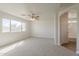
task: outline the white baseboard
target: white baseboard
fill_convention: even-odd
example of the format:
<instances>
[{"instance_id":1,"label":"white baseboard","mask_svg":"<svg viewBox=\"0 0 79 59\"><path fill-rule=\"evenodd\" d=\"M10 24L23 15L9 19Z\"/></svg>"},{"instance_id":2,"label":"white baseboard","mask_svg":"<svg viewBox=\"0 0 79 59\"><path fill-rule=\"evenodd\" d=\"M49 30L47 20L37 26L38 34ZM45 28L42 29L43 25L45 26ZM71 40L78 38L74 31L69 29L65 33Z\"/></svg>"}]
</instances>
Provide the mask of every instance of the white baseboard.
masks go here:
<instances>
[{"instance_id":1,"label":"white baseboard","mask_svg":"<svg viewBox=\"0 0 79 59\"><path fill-rule=\"evenodd\" d=\"M53 39L55 38L51 38L47 37L49 38L45 37L40 37L30 36L33 38L40 38L44 39L42 38L47 39Z\"/></svg>"}]
</instances>

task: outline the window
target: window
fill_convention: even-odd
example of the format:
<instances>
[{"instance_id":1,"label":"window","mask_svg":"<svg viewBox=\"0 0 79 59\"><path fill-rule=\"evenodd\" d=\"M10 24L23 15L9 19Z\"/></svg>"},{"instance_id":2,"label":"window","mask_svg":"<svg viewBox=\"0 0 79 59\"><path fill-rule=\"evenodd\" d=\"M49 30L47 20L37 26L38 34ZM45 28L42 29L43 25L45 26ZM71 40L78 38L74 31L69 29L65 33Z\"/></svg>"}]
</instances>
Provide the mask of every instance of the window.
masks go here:
<instances>
[{"instance_id":1,"label":"window","mask_svg":"<svg viewBox=\"0 0 79 59\"><path fill-rule=\"evenodd\" d=\"M23 32L26 31L26 24L24 23L22 23L22 30Z\"/></svg>"},{"instance_id":2,"label":"window","mask_svg":"<svg viewBox=\"0 0 79 59\"><path fill-rule=\"evenodd\" d=\"M11 20L11 32L21 32L21 22L15 21L16 20Z\"/></svg>"},{"instance_id":3,"label":"window","mask_svg":"<svg viewBox=\"0 0 79 59\"><path fill-rule=\"evenodd\" d=\"M10 20L8 19L2 19L2 32L10 32Z\"/></svg>"},{"instance_id":4,"label":"window","mask_svg":"<svg viewBox=\"0 0 79 59\"><path fill-rule=\"evenodd\" d=\"M6 18L2 19L2 32L22 32L26 31L26 23L14 20L4 19Z\"/></svg>"}]
</instances>

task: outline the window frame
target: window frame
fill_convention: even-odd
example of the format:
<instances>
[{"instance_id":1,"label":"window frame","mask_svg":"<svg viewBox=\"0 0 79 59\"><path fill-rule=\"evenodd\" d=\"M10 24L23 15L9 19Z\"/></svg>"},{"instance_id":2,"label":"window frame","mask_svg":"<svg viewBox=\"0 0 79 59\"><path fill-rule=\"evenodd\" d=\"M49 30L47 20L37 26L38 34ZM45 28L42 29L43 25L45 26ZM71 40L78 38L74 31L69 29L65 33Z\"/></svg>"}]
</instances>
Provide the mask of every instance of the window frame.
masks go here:
<instances>
[{"instance_id":1,"label":"window frame","mask_svg":"<svg viewBox=\"0 0 79 59\"><path fill-rule=\"evenodd\" d=\"M2 18L2 32L5 33L17 33L26 32L26 24L25 22L17 20L6 18ZM20 31L17 31L13 32L12 29L12 23L10 22L14 21L13 20L18 22L16 23L20 22L21 23L20 27L21 25ZM7 32L3 32L3 19L5 19L10 20L9 29L11 31ZM23 32L23 27L22 23L24 23L25 25L25 30Z\"/></svg>"}]
</instances>

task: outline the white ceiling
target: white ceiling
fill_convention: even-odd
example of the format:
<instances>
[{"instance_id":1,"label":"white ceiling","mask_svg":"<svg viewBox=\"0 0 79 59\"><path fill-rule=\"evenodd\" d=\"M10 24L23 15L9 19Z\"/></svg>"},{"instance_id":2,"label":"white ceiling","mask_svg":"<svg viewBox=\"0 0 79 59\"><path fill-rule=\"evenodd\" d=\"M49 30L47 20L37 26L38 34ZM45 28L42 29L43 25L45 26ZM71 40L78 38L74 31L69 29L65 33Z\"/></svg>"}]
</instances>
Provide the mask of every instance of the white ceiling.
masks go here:
<instances>
[{"instance_id":1,"label":"white ceiling","mask_svg":"<svg viewBox=\"0 0 79 59\"><path fill-rule=\"evenodd\" d=\"M46 3L41 4L39 3L40 4L35 3L37 4L33 3L30 4L28 3L23 4L25 3L0 3L0 10L2 11L10 14L13 15L20 17L24 19L28 19L27 20L30 18L26 17L28 15L29 15L32 10L34 13L41 14L53 11L55 11L58 5L59 4L46 4L48 3L44 4ZM21 16L23 15L27 15L25 16Z\"/></svg>"},{"instance_id":2,"label":"white ceiling","mask_svg":"<svg viewBox=\"0 0 79 59\"><path fill-rule=\"evenodd\" d=\"M40 15L46 13L51 12L49 13L54 12L55 12L59 6L60 5L62 4L50 3L29 3L31 4L27 3L0 3L0 10L4 12L9 13L9 14L17 16L24 19L29 20L28 15L32 12L33 12ZM22 15L26 15L27 16L22 16ZM65 5L66 5L66 4L65 3Z\"/></svg>"},{"instance_id":3,"label":"white ceiling","mask_svg":"<svg viewBox=\"0 0 79 59\"><path fill-rule=\"evenodd\" d=\"M4 3L0 4L0 10L2 11L10 14L13 15L20 17L24 19L25 18L20 15L27 12L27 11L24 4L15 3L17 4L13 3Z\"/></svg>"},{"instance_id":4,"label":"white ceiling","mask_svg":"<svg viewBox=\"0 0 79 59\"><path fill-rule=\"evenodd\" d=\"M61 2L60 7L68 7L74 5L76 3L62 3Z\"/></svg>"}]
</instances>

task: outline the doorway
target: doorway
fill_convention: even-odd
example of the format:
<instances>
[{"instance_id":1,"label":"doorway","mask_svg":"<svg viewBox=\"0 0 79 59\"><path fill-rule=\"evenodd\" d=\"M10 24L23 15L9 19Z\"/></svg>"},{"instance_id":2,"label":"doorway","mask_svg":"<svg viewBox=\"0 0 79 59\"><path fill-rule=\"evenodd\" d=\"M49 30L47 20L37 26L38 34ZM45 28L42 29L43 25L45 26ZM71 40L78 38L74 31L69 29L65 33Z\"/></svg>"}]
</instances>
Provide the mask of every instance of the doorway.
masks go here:
<instances>
[{"instance_id":1,"label":"doorway","mask_svg":"<svg viewBox=\"0 0 79 59\"><path fill-rule=\"evenodd\" d=\"M70 15L70 12L67 12L63 13L60 17L60 42L61 46L62 46L74 52L76 52L76 33L77 27L76 29L77 24L76 13L73 17L73 15ZM71 18L71 16L72 16L72 17Z\"/></svg>"}]
</instances>

